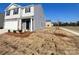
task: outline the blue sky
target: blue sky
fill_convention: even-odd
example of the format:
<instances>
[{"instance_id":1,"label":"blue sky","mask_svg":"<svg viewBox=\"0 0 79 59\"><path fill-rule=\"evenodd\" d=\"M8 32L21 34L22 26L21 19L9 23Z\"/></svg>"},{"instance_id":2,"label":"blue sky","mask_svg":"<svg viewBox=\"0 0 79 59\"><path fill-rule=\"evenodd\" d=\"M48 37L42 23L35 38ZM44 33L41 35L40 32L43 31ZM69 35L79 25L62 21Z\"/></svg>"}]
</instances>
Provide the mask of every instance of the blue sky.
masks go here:
<instances>
[{"instance_id":1,"label":"blue sky","mask_svg":"<svg viewBox=\"0 0 79 59\"><path fill-rule=\"evenodd\" d=\"M79 21L79 4L77 3L42 3L43 9L44 9L45 19L52 20L54 22L58 20L64 22L68 22L72 21L70 22ZM0 13L4 13L5 8L11 3L0 3ZM19 5L24 6L30 5L31 4L23 3L19 3Z\"/></svg>"}]
</instances>

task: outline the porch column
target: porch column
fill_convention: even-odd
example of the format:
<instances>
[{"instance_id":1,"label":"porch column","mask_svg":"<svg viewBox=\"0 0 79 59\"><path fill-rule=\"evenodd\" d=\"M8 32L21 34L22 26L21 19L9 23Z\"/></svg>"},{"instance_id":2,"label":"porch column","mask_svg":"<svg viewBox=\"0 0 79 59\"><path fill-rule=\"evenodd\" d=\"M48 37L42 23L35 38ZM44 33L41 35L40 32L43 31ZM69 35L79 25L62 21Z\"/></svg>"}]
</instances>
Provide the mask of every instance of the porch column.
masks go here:
<instances>
[{"instance_id":1,"label":"porch column","mask_svg":"<svg viewBox=\"0 0 79 59\"><path fill-rule=\"evenodd\" d=\"M32 18L30 19L31 21L30 25L31 23L30 28L31 32L32 30Z\"/></svg>"},{"instance_id":2,"label":"porch column","mask_svg":"<svg viewBox=\"0 0 79 59\"><path fill-rule=\"evenodd\" d=\"M21 19L18 19L18 30L21 30Z\"/></svg>"},{"instance_id":3,"label":"porch column","mask_svg":"<svg viewBox=\"0 0 79 59\"><path fill-rule=\"evenodd\" d=\"M21 30L21 18L19 21L19 30Z\"/></svg>"}]
</instances>

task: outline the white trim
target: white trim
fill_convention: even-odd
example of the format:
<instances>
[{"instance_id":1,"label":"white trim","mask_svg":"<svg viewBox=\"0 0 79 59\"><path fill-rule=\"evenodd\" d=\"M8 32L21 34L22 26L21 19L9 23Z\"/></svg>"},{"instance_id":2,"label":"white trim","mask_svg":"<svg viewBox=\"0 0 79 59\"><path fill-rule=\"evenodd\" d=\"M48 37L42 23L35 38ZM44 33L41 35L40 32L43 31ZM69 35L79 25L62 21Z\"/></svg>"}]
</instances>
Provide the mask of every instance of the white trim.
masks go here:
<instances>
[{"instance_id":1,"label":"white trim","mask_svg":"<svg viewBox=\"0 0 79 59\"><path fill-rule=\"evenodd\" d=\"M31 23L30 30L31 32L32 30L32 17L31 20L30 18L31 22L30 25Z\"/></svg>"},{"instance_id":2,"label":"white trim","mask_svg":"<svg viewBox=\"0 0 79 59\"><path fill-rule=\"evenodd\" d=\"M22 7L20 5L13 3L11 3L5 10L5 11L10 7L13 5L17 6L18 7Z\"/></svg>"}]
</instances>

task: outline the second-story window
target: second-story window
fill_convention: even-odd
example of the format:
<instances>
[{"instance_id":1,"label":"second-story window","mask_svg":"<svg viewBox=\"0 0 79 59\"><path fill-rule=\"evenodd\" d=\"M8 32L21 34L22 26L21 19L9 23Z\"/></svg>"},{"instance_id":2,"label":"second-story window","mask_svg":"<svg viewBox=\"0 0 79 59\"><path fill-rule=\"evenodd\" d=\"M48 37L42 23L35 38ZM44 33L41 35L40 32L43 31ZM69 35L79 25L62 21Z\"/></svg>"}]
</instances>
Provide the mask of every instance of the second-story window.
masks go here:
<instances>
[{"instance_id":1,"label":"second-story window","mask_svg":"<svg viewBox=\"0 0 79 59\"><path fill-rule=\"evenodd\" d=\"M25 13L30 12L30 6L29 8L25 8Z\"/></svg>"},{"instance_id":2,"label":"second-story window","mask_svg":"<svg viewBox=\"0 0 79 59\"><path fill-rule=\"evenodd\" d=\"M6 11L6 16L9 16L10 14L10 10Z\"/></svg>"},{"instance_id":3,"label":"second-story window","mask_svg":"<svg viewBox=\"0 0 79 59\"><path fill-rule=\"evenodd\" d=\"M18 8L16 8L15 10L14 8L13 14L18 14Z\"/></svg>"}]
</instances>

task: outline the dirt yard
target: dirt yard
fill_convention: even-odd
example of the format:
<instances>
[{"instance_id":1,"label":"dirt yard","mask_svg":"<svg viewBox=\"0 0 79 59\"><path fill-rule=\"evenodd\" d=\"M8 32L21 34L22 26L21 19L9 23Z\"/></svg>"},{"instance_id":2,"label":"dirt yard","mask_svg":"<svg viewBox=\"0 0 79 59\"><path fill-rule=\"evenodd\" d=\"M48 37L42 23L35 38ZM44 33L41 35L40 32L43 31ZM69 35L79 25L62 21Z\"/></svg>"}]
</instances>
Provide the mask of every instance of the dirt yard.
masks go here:
<instances>
[{"instance_id":1,"label":"dirt yard","mask_svg":"<svg viewBox=\"0 0 79 59\"><path fill-rule=\"evenodd\" d=\"M79 54L79 37L67 32L60 29L55 31L54 28L50 28L42 30L38 30L35 32L31 32L33 33L28 32L19 34L17 33L7 33L0 35L0 54L3 55L75 55Z\"/></svg>"}]
</instances>

